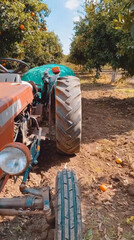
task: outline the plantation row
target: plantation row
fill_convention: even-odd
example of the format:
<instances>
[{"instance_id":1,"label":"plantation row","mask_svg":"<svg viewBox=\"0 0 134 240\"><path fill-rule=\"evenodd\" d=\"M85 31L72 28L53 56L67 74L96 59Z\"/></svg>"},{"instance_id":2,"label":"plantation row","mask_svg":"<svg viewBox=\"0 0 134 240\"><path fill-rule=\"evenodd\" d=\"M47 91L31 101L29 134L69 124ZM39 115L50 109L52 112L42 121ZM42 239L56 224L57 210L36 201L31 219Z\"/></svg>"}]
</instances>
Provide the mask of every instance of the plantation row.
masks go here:
<instances>
[{"instance_id":1,"label":"plantation row","mask_svg":"<svg viewBox=\"0 0 134 240\"><path fill-rule=\"evenodd\" d=\"M114 70L121 68L131 75L134 75L133 61L134 63L134 1L124 0L101 0L99 4L98 1L85 1L84 12L84 17L81 18L80 21L75 23L75 34L71 46L71 51L69 59L72 63L78 64L82 65L85 69L92 70L94 67L96 70L96 77L98 76L102 66L107 64L111 65Z\"/></svg>"},{"instance_id":2,"label":"plantation row","mask_svg":"<svg viewBox=\"0 0 134 240\"><path fill-rule=\"evenodd\" d=\"M107 0L93 1L85 0L83 17L80 18L80 21L76 22L74 30L75 31L71 46L70 53L68 60L73 63L82 65L84 69L93 70L91 69L96 69L96 77L98 77L102 66L109 64L113 69L115 71L120 68L130 75L134 75L133 61L134 59L134 0ZM63 56L62 49L59 38L54 33L47 30L47 18L50 12L47 5L43 0L0 0L0 57L11 57L20 59L26 61L32 67L46 63L57 62L61 62Z\"/></svg>"}]
</instances>

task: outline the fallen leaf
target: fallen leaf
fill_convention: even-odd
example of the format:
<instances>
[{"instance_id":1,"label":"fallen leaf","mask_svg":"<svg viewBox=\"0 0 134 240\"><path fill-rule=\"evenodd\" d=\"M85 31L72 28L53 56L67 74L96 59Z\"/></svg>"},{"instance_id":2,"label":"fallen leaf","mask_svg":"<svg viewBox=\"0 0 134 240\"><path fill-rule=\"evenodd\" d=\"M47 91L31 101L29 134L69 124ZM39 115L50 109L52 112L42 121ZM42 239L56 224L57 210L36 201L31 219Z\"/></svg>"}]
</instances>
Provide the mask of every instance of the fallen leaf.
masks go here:
<instances>
[{"instance_id":1,"label":"fallen leaf","mask_svg":"<svg viewBox=\"0 0 134 240\"><path fill-rule=\"evenodd\" d=\"M105 240L110 240L110 238L106 235L104 236Z\"/></svg>"},{"instance_id":2,"label":"fallen leaf","mask_svg":"<svg viewBox=\"0 0 134 240\"><path fill-rule=\"evenodd\" d=\"M64 166L64 169L67 169L67 161Z\"/></svg>"},{"instance_id":3,"label":"fallen leaf","mask_svg":"<svg viewBox=\"0 0 134 240\"><path fill-rule=\"evenodd\" d=\"M119 240L121 237L121 233L123 232L123 228L119 227L117 228L118 230L118 235L119 239L118 237Z\"/></svg>"},{"instance_id":4,"label":"fallen leaf","mask_svg":"<svg viewBox=\"0 0 134 240\"><path fill-rule=\"evenodd\" d=\"M127 217L126 222L129 224L131 224L134 219L134 216L132 216L128 218Z\"/></svg>"},{"instance_id":5,"label":"fallen leaf","mask_svg":"<svg viewBox=\"0 0 134 240\"><path fill-rule=\"evenodd\" d=\"M89 229L84 238L84 240L92 240L93 238L93 233L91 228L90 231Z\"/></svg>"},{"instance_id":6,"label":"fallen leaf","mask_svg":"<svg viewBox=\"0 0 134 240\"><path fill-rule=\"evenodd\" d=\"M103 231L102 226L102 222L98 224L99 230L101 233Z\"/></svg>"}]
</instances>

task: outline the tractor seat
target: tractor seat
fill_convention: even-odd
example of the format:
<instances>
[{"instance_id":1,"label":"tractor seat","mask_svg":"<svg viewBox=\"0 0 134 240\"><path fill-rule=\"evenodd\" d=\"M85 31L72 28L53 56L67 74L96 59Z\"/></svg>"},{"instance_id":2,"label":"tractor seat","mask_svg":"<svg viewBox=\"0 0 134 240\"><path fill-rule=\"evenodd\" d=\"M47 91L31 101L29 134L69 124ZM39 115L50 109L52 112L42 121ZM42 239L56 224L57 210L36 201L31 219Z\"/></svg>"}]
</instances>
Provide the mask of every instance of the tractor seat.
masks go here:
<instances>
[{"instance_id":1,"label":"tractor seat","mask_svg":"<svg viewBox=\"0 0 134 240\"><path fill-rule=\"evenodd\" d=\"M21 79L19 74L11 73L0 73L0 82L10 82L21 83Z\"/></svg>"}]
</instances>

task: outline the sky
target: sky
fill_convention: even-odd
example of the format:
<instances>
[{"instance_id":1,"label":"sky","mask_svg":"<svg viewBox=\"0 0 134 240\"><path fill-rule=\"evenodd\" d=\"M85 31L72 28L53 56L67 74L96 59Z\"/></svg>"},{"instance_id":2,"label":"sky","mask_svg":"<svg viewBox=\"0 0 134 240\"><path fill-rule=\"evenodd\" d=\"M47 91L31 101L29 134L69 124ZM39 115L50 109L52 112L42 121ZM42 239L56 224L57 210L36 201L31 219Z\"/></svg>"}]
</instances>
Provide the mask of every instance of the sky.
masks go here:
<instances>
[{"instance_id":1,"label":"sky","mask_svg":"<svg viewBox=\"0 0 134 240\"><path fill-rule=\"evenodd\" d=\"M56 35L58 35L59 38L63 48L63 53L67 55L68 53L69 55L69 51L71 40L73 36L74 21L77 21L79 18L80 12L82 12L82 5L84 1L85 0L45 0L45 2L48 6L48 7L51 11L50 15L47 18L47 27L48 31L54 31Z\"/></svg>"}]
</instances>

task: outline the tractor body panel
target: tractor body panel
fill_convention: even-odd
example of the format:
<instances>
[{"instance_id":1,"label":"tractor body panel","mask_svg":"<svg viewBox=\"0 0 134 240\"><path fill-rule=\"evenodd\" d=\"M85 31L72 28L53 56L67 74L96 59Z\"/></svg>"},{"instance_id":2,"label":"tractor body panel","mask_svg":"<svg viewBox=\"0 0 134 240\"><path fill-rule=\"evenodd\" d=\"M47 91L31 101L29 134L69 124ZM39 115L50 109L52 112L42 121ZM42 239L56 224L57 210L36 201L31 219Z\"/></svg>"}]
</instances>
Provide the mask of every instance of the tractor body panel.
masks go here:
<instances>
[{"instance_id":1,"label":"tractor body panel","mask_svg":"<svg viewBox=\"0 0 134 240\"><path fill-rule=\"evenodd\" d=\"M2 139L2 141L0 141L0 151L4 146L4 145L9 143L13 141L14 129L14 118L22 111L26 108L28 104L32 103L33 99L33 97L32 88L27 85L23 84L15 83L8 83L10 82L4 83L0 82L0 139Z\"/></svg>"}]
</instances>

